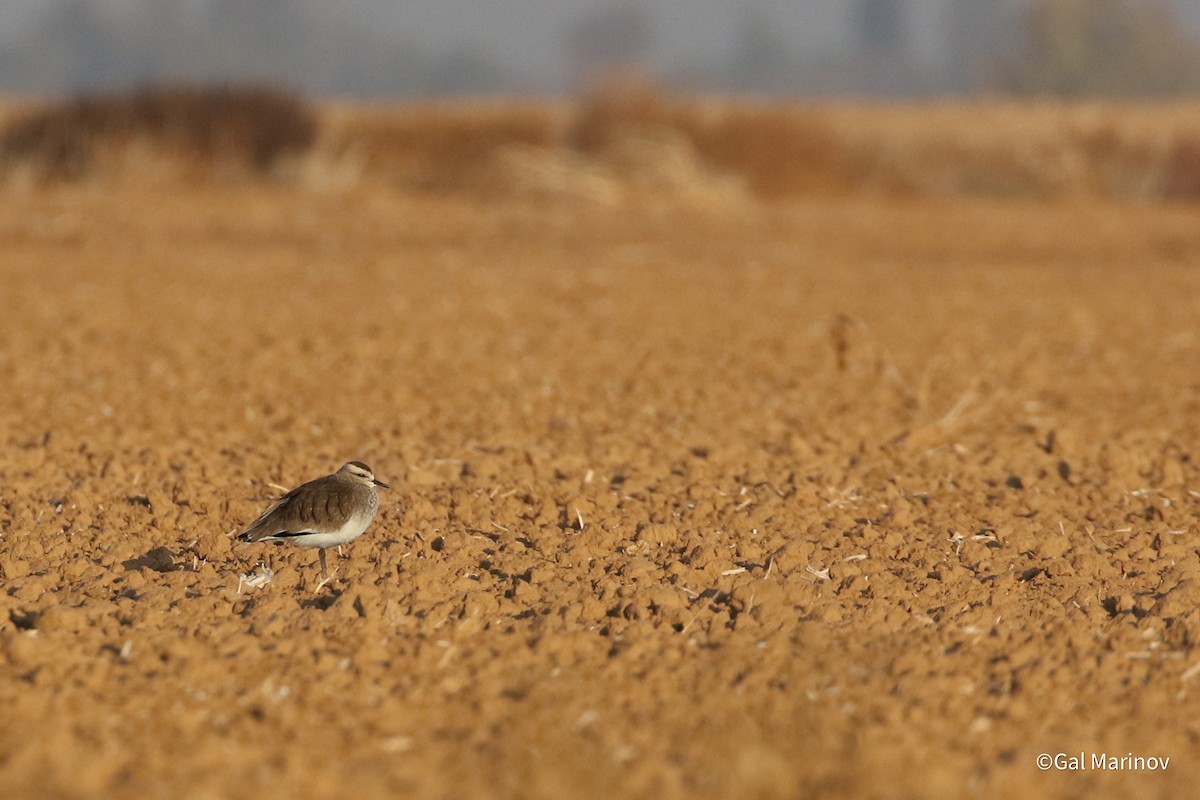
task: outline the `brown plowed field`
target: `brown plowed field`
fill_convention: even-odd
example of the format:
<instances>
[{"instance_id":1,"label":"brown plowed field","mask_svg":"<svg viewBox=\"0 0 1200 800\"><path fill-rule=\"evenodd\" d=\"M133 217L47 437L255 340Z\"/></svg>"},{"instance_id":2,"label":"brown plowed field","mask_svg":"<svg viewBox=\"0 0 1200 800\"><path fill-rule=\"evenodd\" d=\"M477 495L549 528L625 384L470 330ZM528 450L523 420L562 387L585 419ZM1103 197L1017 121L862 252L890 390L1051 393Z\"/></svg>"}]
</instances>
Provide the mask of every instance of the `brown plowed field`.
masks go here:
<instances>
[{"instance_id":1,"label":"brown plowed field","mask_svg":"<svg viewBox=\"0 0 1200 800\"><path fill-rule=\"evenodd\" d=\"M0 798L619 797L1184 797L1200 785L1200 233L1195 207L1068 201L831 197L768 205L731 193L712 202L417 193L370 181L327 187L253 181L148 186L90 180L58 186L13 182L0 197ZM274 495L358 458L393 485L371 530L343 551L334 580L320 590L314 551L231 543ZM1091 754L1170 758L1166 770L1091 770ZM1089 770L1038 770L1039 753L1085 754ZM264 564L275 571L269 584L245 584Z\"/></svg>"}]
</instances>

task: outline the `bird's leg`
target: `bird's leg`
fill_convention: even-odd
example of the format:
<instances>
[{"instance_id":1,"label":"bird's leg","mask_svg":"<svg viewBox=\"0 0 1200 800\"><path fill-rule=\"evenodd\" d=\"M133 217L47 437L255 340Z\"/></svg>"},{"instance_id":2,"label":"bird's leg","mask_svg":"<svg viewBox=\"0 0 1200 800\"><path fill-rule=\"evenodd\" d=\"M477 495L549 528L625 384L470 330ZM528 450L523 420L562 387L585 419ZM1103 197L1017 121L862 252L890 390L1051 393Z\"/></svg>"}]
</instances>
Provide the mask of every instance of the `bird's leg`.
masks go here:
<instances>
[{"instance_id":1,"label":"bird's leg","mask_svg":"<svg viewBox=\"0 0 1200 800\"><path fill-rule=\"evenodd\" d=\"M333 578L339 569L335 566L333 575L327 574L325 548L319 548L318 551L321 568L322 579L317 585L314 590L314 594L320 592Z\"/></svg>"}]
</instances>

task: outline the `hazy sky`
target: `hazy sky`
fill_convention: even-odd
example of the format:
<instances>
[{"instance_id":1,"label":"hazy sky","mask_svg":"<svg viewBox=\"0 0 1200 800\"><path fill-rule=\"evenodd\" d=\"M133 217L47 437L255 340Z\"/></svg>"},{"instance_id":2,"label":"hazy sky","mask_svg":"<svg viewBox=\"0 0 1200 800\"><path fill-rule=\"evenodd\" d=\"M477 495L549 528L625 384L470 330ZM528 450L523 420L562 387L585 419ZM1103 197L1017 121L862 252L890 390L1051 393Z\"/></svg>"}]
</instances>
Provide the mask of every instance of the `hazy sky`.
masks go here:
<instances>
[{"instance_id":1,"label":"hazy sky","mask_svg":"<svg viewBox=\"0 0 1200 800\"><path fill-rule=\"evenodd\" d=\"M957 79L964 52L991 40L978 26L1000 25L1006 14L1032 0L0 0L0 87L10 91L57 92L158 80L268 80L318 92L374 93L472 90L555 92L577 88L580 79L569 56L572 33L589 20L618 9L634 9L646 22L636 64L658 75L736 87L820 91L821 81L849 73L853 78L833 91L855 90L854 71L867 92L913 93L964 90L971 84ZM863 3L891 1L899 6L898 57L874 60L859 23ZM1200 0L1171 0L1179 11L1200 30ZM773 65L755 72L757 49L772 51ZM971 17L976 27L966 36L960 22Z\"/></svg>"},{"instance_id":2,"label":"hazy sky","mask_svg":"<svg viewBox=\"0 0 1200 800\"><path fill-rule=\"evenodd\" d=\"M4 0L0 5L0 40L8 40L25 32L28 25L47 4L46 0Z\"/></svg>"},{"instance_id":3,"label":"hazy sky","mask_svg":"<svg viewBox=\"0 0 1200 800\"><path fill-rule=\"evenodd\" d=\"M701 63L716 63L732 58L747 20L756 19L797 52L811 59L837 55L855 44L851 18L855 0L586 0L281 0L290 6L305 8L314 15L367 20L374 35L392 37L399 43L416 42L435 52L471 48L532 86L560 83L566 63L565 37L580 21L612 8L639 7L650 22L651 38L646 59L652 67L669 70ZM906 35L916 57L935 61L944 49L938 21L953 0L900 0L910 8ZM0 0L0 41L12 42L28 35L39 16L69 0ZM132 12L168 4L168 0L73 0L105 11ZM199 18L216 7L218 0L171 0L174 5ZM247 4L280 5L282 1L244 0ZM978 0L1009 5L1015 0Z\"/></svg>"},{"instance_id":4,"label":"hazy sky","mask_svg":"<svg viewBox=\"0 0 1200 800\"><path fill-rule=\"evenodd\" d=\"M407 0L395 16L398 32L420 31L422 40L447 45L472 42L500 54L509 67L549 71L562 67L563 34L589 14L620 3L606 3L601 0L504 0L482 3L475 0ZM712 58L728 57L736 44L736 33L743 18L750 12L760 13L779 26L781 34L801 47L835 49L844 38L842 13L847 0L760 0L738 3L725 0L644 0L640 4L651 19L654 37L652 59L659 67L684 63L699 57Z\"/></svg>"}]
</instances>

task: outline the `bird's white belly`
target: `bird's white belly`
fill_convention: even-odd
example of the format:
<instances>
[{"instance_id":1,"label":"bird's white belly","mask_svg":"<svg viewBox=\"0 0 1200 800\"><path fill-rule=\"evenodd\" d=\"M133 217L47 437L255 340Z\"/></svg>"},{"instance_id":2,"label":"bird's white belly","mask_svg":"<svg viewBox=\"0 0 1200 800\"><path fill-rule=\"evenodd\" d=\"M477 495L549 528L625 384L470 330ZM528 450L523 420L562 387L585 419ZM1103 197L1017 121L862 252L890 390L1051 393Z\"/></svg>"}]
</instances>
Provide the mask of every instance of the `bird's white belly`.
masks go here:
<instances>
[{"instance_id":1,"label":"bird's white belly","mask_svg":"<svg viewBox=\"0 0 1200 800\"><path fill-rule=\"evenodd\" d=\"M362 535L373 520L374 514L357 514L338 530L329 532L311 533L302 534L291 538L294 543L300 546L326 548L345 544Z\"/></svg>"}]
</instances>

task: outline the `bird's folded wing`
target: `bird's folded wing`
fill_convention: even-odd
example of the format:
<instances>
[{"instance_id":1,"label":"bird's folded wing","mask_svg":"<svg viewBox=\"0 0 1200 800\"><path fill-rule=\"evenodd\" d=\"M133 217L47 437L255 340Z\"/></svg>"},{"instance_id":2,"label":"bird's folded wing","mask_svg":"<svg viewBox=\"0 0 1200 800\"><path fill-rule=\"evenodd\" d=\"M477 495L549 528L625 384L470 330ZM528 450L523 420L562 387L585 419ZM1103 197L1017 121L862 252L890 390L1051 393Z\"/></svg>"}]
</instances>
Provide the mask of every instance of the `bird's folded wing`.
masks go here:
<instances>
[{"instance_id":1,"label":"bird's folded wing","mask_svg":"<svg viewBox=\"0 0 1200 800\"><path fill-rule=\"evenodd\" d=\"M353 506L353 492L351 487L339 483L316 486L314 481L292 490L264 512L239 538L251 541L257 541L269 537L283 537L303 534L332 532L341 528Z\"/></svg>"}]
</instances>

